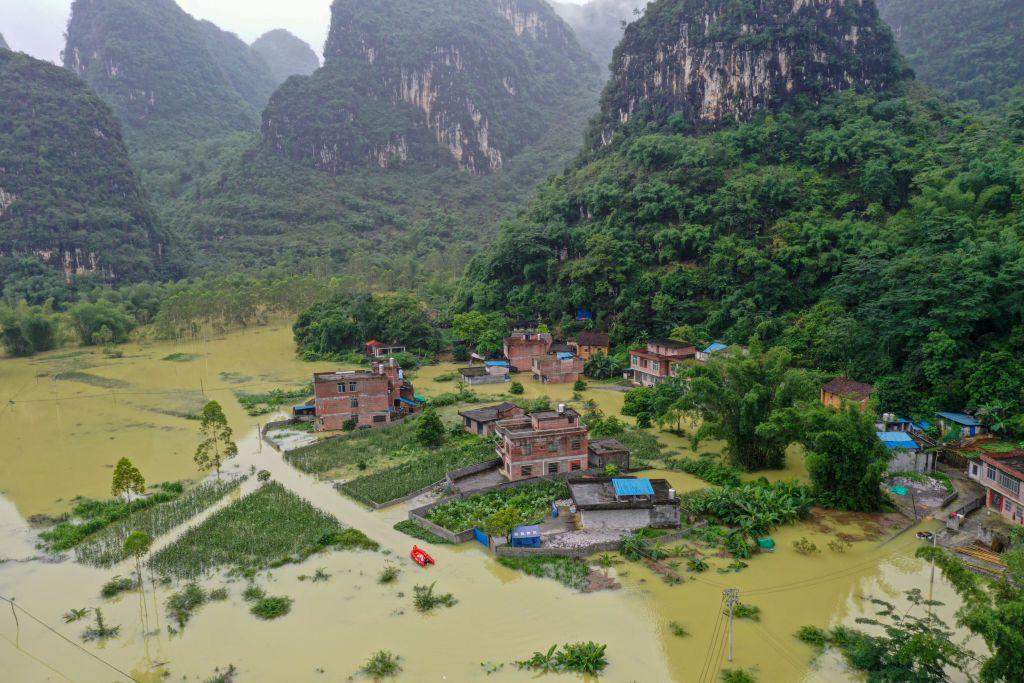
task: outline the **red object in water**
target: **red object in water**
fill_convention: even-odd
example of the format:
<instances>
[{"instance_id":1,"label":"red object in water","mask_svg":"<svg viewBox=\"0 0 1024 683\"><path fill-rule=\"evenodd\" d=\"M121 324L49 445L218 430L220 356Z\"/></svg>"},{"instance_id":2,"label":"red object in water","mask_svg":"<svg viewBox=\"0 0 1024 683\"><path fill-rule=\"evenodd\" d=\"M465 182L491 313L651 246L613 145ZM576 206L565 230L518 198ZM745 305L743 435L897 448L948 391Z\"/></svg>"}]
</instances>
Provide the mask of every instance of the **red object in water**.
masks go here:
<instances>
[{"instance_id":1,"label":"red object in water","mask_svg":"<svg viewBox=\"0 0 1024 683\"><path fill-rule=\"evenodd\" d=\"M435 562L433 558L423 550L414 545L410 553L411 559L422 567L435 564Z\"/></svg>"}]
</instances>

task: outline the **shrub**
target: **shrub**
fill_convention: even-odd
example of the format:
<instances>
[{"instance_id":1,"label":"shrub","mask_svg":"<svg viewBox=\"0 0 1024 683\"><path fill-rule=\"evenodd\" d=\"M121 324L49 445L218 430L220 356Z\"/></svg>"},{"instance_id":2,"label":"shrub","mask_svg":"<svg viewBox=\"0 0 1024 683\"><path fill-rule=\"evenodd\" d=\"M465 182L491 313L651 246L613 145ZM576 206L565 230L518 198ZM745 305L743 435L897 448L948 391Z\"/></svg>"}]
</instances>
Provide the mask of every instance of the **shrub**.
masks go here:
<instances>
[{"instance_id":1,"label":"shrub","mask_svg":"<svg viewBox=\"0 0 1024 683\"><path fill-rule=\"evenodd\" d=\"M666 460L665 464L668 469L686 472L716 486L736 486L741 485L740 470L716 460L706 459L679 458Z\"/></svg>"},{"instance_id":2,"label":"shrub","mask_svg":"<svg viewBox=\"0 0 1024 683\"><path fill-rule=\"evenodd\" d=\"M759 622L761 610L757 606L741 603L735 603L733 610L733 616L738 619L747 619L752 621ZM728 609L723 613L728 615Z\"/></svg>"},{"instance_id":3,"label":"shrub","mask_svg":"<svg viewBox=\"0 0 1024 683\"><path fill-rule=\"evenodd\" d=\"M136 579L119 576L115 576L101 587L100 595L104 598L109 599L128 591L134 590L140 585Z\"/></svg>"},{"instance_id":4,"label":"shrub","mask_svg":"<svg viewBox=\"0 0 1024 683\"><path fill-rule=\"evenodd\" d=\"M572 672L596 677L607 665L606 650L607 646L592 642L565 644L560 651L557 645L552 645L546 653L535 652L530 659L515 662L519 668L532 670L542 673L551 673Z\"/></svg>"},{"instance_id":5,"label":"shrub","mask_svg":"<svg viewBox=\"0 0 1024 683\"><path fill-rule=\"evenodd\" d=\"M583 379L579 379L574 382L573 388L574 392L581 392L587 390L587 384Z\"/></svg>"},{"instance_id":6,"label":"shrub","mask_svg":"<svg viewBox=\"0 0 1024 683\"><path fill-rule=\"evenodd\" d=\"M214 601L218 602L227 600L229 596L229 592L227 588L222 587L215 589L211 590L208 594L208 598L210 601Z\"/></svg>"},{"instance_id":7,"label":"shrub","mask_svg":"<svg viewBox=\"0 0 1024 683\"><path fill-rule=\"evenodd\" d=\"M400 568L394 565L387 565L380 573L378 577L378 583L383 584L389 584L396 581L401 572Z\"/></svg>"},{"instance_id":8,"label":"shrub","mask_svg":"<svg viewBox=\"0 0 1024 683\"><path fill-rule=\"evenodd\" d=\"M436 410L433 406L428 406L417 420L416 427L416 436L417 440L420 444L429 448L436 448L444 444L446 436L446 430Z\"/></svg>"},{"instance_id":9,"label":"shrub","mask_svg":"<svg viewBox=\"0 0 1024 683\"><path fill-rule=\"evenodd\" d=\"M570 588L581 590L588 585L589 566L583 561L575 558L552 556L539 556L535 557L499 557L498 562L504 566L540 578L548 578L553 579Z\"/></svg>"},{"instance_id":10,"label":"shrub","mask_svg":"<svg viewBox=\"0 0 1024 683\"><path fill-rule=\"evenodd\" d=\"M679 637L686 637L690 635L686 628L674 621L669 623L669 627L674 636Z\"/></svg>"},{"instance_id":11,"label":"shrub","mask_svg":"<svg viewBox=\"0 0 1024 683\"><path fill-rule=\"evenodd\" d=\"M195 583L189 583L180 591L171 595L166 602L167 612L178 624L180 629L186 624L196 609L205 603L208 597L204 590Z\"/></svg>"},{"instance_id":12,"label":"shrub","mask_svg":"<svg viewBox=\"0 0 1024 683\"><path fill-rule=\"evenodd\" d=\"M518 381L513 381L509 387L509 393L515 395L520 395L524 394L525 390L524 386Z\"/></svg>"},{"instance_id":13,"label":"shrub","mask_svg":"<svg viewBox=\"0 0 1024 683\"><path fill-rule=\"evenodd\" d=\"M435 582L428 586L418 585L414 586L414 605L418 611L426 613L431 611L439 606L447 607L451 607L455 605L457 601L452 594L435 594L434 591Z\"/></svg>"},{"instance_id":14,"label":"shrub","mask_svg":"<svg viewBox=\"0 0 1024 683\"><path fill-rule=\"evenodd\" d=\"M281 617L289 613L293 602L291 598L284 596L271 596L259 599L250 609L250 612L257 617L264 620L269 620Z\"/></svg>"},{"instance_id":15,"label":"shrub","mask_svg":"<svg viewBox=\"0 0 1024 683\"><path fill-rule=\"evenodd\" d=\"M724 683L756 683L756 678L753 672L743 669L723 669L720 673L720 680Z\"/></svg>"},{"instance_id":16,"label":"shrub","mask_svg":"<svg viewBox=\"0 0 1024 683\"><path fill-rule=\"evenodd\" d=\"M820 552L817 546L811 541L803 537L798 540L793 542L793 546L796 551L797 552L803 555L809 555L816 554Z\"/></svg>"},{"instance_id":17,"label":"shrub","mask_svg":"<svg viewBox=\"0 0 1024 683\"><path fill-rule=\"evenodd\" d=\"M395 676L401 671L400 663L400 657L386 650L382 650L375 653L360 670L364 674L378 680Z\"/></svg>"},{"instance_id":18,"label":"shrub","mask_svg":"<svg viewBox=\"0 0 1024 683\"><path fill-rule=\"evenodd\" d=\"M265 597L266 593L263 589L251 583L243 592L243 599L248 602L255 602Z\"/></svg>"}]
</instances>

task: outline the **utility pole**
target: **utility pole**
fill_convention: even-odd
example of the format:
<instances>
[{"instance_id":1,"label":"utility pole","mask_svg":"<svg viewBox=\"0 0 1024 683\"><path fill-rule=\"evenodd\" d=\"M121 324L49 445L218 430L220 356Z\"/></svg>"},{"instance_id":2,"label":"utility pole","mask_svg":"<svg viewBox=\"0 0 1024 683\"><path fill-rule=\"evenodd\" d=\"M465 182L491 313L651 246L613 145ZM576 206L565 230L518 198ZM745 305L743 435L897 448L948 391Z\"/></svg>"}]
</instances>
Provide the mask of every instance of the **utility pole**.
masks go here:
<instances>
[{"instance_id":1,"label":"utility pole","mask_svg":"<svg viewBox=\"0 0 1024 683\"><path fill-rule=\"evenodd\" d=\"M931 561L931 569L928 599L930 603L933 598L933 593L935 574L935 564L934 549L937 543L937 538L938 532L932 534L933 555Z\"/></svg>"},{"instance_id":2,"label":"utility pole","mask_svg":"<svg viewBox=\"0 0 1024 683\"><path fill-rule=\"evenodd\" d=\"M733 659L734 644L733 617L734 606L739 602L739 589L730 588L723 591L723 595L729 611L729 644L728 661L732 663Z\"/></svg>"}]
</instances>

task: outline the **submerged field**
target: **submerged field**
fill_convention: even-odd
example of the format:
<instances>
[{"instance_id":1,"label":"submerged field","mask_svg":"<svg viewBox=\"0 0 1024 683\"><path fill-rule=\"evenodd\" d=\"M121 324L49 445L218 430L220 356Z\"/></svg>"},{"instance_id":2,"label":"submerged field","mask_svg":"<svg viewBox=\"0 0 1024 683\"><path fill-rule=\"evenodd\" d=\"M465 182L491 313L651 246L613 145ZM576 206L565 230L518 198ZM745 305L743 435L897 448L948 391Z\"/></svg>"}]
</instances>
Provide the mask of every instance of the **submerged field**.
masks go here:
<instances>
[{"instance_id":1,"label":"submerged field","mask_svg":"<svg viewBox=\"0 0 1024 683\"><path fill-rule=\"evenodd\" d=\"M236 387L260 383L260 390L301 385L312 371L332 366L294 361L289 331L284 328L233 335L201 344L126 346L124 359L105 359L100 352L57 354L30 360L0 360L0 424L12 445L0 460L0 557L16 561L0 562L0 591L77 644L84 623L63 624L61 616L72 609L101 607L108 622L121 627L117 639L81 646L139 680L205 680L234 664L239 682L347 680L376 652L385 648L402 656L400 681L526 681L534 677L509 664L558 643L592 640L608 644L606 681L713 681L725 662L720 614L723 588L739 588L742 601L760 608L760 620L736 623L736 666L756 670L760 681L857 681L833 655L811 664L812 650L792 636L800 626L848 624L874 611L864 598L877 595L900 603L902 591L928 587L928 567L912 556L919 543L911 529L899 535L870 517L821 515L775 530L776 553L753 557L739 573L695 539L678 544L706 555L707 570L695 573L677 565L681 581L666 581L666 568L639 562L616 563L606 569L622 589L582 594L545 574L579 586L579 567L538 572L542 578L500 564L477 544L443 546L408 537L393 528L408 512L404 505L374 512L313 475L298 470L256 439L254 419L233 399ZM180 552L195 570L218 564L214 577L198 579L202 590L228 589L224 600L206 602L176 634L144 624L136 593L103 600L98 591L114 574L129 575L131 560L100 569L70 561L52 563L35 560L37 533L24 520L33 513L66 511L73 496L107 497L112 466L121 455L131 457L151 482L199 477L191 461L197 425L186 417L204 392L222 399L241 452L230 472L269 471L274 503L297 510L278 530L262 523L260 483L254 475L240 486L241 505L229 494L184 526L169 530L156 540L154 556L165 558ZM11 618L0 617L0 659L10 680L119 680L123 677L25 616L17 630ZM291 600L289 614L267 621L252 616L243 580L225 584L222 569L244 555L268 566L287 556L296 561L256 573L256 588ZM317 552L301 534L312 515L329 530L356 528L381 545L379 552ZM423 615L411 603L415 586L436 582L436 592L453 594L457 604ZM167 624L166 601L185 586L177 580L150 590L146 615ZM452 390L451 383L432 381L453 365L423 368L415 378L417 392L430 396ZM579 399L593 399L607 415L619 414L622 392L592 385ZM527 379L525 397L573 402L571 386L542 387ZM654 470L683 494L707 484L682 471ZM439 564L427 571L407 560L412 543L427 547ZM807 477L798 453L793 452L786 470L766 475L771 481ZM659 433L671 456L695 456L684 437ZM52 379L57 372L79 371L129 384L127 388L98 380ZM940 578L935 597L950 604L937 610L949 621L957 601ZM250 539L226 531L243 527L223 523L242 511ZM502 397L505 386L478 387L480 400ZM792 545L803 538L821 551L803 556ZM840 552L828 547L840 534L854 540ZM381 584L378 578L387 567L398 567L397 579ZM291 546L257 540L293 534ZM489 677L480 663L505 664ZM452 422L458 405L441 411ZM386 469L368 463L368 475ZM303 561L303 546L315 552ZM554 674L550 680L580 680ZM381 466L391 462L384 447Z\"/></svg>"}]
</instances>

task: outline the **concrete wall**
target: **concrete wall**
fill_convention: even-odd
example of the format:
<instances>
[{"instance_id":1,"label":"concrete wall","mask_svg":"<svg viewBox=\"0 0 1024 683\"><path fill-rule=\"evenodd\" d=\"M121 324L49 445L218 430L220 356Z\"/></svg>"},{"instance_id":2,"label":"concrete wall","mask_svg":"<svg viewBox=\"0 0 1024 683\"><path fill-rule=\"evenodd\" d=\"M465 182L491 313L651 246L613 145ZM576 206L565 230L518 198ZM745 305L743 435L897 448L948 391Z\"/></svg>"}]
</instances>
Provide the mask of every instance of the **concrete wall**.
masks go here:
<instances>
[{"instance_id":1,"label":"concrete wall","mask_svg":"<svg viewBox=\"0 0 1024 683\"><path fill-rule=\"evenodd\" d=\"M902 450L894 452L895 454L889 463L888 472L916 472L923 473L932 471L934 468L935 453L922 453L918 451L911 451Z\"/></svg>"},{"instance_id":2,"label":"concrete wall","mask_svg":"<svg viewBox=\"0 0 1024 683\"><path fill-rule=\"evenodd\" d=\"M501 467L502 461L499 457L494 459L448 472L446 478L449 483L454 486L458 480L496 467Z\"/></svg>"},{"instance_id":3,"label":"concrete wall","mask_svg":"<svg viewBox=\"0 0 1024 683\"><path fill-rule=\"evenodd\" d=\"M655 505L651 513L651 526L658 528L678 528L681 523L681 510L679 505Z\"/></svg>"},{"instance_id":4,"label":"concrete wall","mask_svg":"<svg viewBox=\"0 0 1024 683\"><path fill-rule=\"evenodd\" d=\"M568 557L582 559L599 552L613 552L619 550L621 546L620 541L601 541L579 548L514 548L506 544L492 544L492 549L497 556L510 557ZM644 545L649 546L656 542L668 543L684 539L690 530L667 534L656 539L644 541ZM706 523L700 523L693 528L701 527Z\"/></svg>"},{"instance_id":5,"label":"concrete wall","mask_svg":"<svg viewBox=\"0 0 1024 683\"><path fill-rule=\"evenodd\" d=\"M611 510L592 510L580 511L583 529L589 530L614 529L631 530L651 526L652 510L648 509L613 509Z\"/></svg>"}]
</instances>

